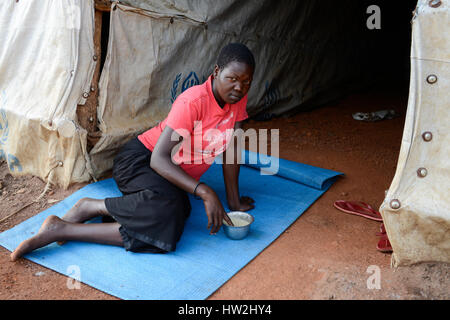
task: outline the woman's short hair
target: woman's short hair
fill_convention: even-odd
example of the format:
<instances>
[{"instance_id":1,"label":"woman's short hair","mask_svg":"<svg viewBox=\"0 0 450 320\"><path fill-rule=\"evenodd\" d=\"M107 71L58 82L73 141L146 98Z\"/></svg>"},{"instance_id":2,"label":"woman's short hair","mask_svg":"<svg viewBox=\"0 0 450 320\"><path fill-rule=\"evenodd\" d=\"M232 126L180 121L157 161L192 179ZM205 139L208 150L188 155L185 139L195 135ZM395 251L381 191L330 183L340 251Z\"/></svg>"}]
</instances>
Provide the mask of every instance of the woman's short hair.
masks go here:
<instances>
[{"instance_id":1,"label":"woman's short hair","mask_svg":"<svg viewBox=\"0 0 450 320\"><path fill-rule=\"evenodd\" d=\"M230 43L222 48L220 52L217 60L217 64L220 69L223 69L229 63L234 61L244 63L251 67L253 71L255 68L255 61L254 57L252 53L248 48L248 47L243 44L239 43Z\"/></svg>"}]
</instances>

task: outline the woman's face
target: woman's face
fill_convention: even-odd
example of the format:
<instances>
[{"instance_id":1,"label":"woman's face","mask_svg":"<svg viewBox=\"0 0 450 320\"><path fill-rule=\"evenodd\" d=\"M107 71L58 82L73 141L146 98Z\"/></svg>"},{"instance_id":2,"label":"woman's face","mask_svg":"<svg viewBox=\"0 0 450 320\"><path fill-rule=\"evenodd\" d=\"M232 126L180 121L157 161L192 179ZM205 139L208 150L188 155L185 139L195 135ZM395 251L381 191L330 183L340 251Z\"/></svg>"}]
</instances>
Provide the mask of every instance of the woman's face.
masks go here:
<instances>
[{"instance_id":1,"label":"woman's face","mask_svg":"<svg viewBox=\"0 0 450 320\"><path fill-rule=\"evenodd\" d=\"M234 104L241 100L248 92L251 85L253 74L253 69L245 63L233 61L226 65L222 70L216 65L214 70L213 93L219 105L223 107L226 103L230 104Z\"/></svg>"}]
</instances>

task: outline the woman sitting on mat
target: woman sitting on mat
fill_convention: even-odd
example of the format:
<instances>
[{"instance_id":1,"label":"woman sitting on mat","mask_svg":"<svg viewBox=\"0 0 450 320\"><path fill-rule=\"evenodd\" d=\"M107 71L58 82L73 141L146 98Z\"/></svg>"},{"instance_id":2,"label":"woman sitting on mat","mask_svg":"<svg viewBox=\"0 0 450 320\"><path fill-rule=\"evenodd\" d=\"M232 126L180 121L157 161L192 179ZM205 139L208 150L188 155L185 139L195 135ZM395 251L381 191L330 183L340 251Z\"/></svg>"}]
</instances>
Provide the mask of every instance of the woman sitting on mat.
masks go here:
<instances>
[{"instance_id":1,"label":"woman sitting on mat","mask_svg":"<svg viewBox=\"0 0 450 320\"><path fill-rule=\"evenodd\" d=\"M248 117L246 112L247 94L250 88L255 67L254 56L244 44L232 43L222 49L212 74L205 83L190 88L182 93L175 101L166 119L154 127L126 143L114 160L113 176L123 196L114 198L98 199L84 198L77 202L62 218L52 215L47 218L35 236L22 242L10 256L13 261L31 251L56 241L61 243L68 240L82 241L121 246L130 251L137 252L163 252L174 251L183 231L185 222L191 212L191 207L187 192L199 197L203 200L211 235L218 232L224 220L228 223L232 224L214 190L198 180L210 166L217 155L224 153L223 159L226 160L226 148L232 138L233 129L241 128L241 122ZM237 144L233 142L234 163L228 164L223 160L223 171L228 205L231 210L247 211L254 208L254 199L239 196L238 181L239 169ZM84 222L96 216L107 218L114 222L94 223L84 224Z\"/></svg>"}]
</instances>

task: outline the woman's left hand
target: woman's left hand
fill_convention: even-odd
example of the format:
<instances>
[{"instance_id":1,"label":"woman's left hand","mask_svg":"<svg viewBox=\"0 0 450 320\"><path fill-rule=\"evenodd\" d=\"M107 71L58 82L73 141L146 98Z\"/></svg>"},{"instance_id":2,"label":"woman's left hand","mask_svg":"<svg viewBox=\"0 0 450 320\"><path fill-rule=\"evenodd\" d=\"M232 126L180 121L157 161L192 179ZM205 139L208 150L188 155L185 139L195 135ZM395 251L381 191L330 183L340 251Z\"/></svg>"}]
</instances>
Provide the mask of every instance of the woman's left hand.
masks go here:
<instances>
[{"instance_id":1,"label":"woman's left hand","mask_svg":"<svg viewBox=\"0 0 450 320\"><path fill-rule=\"evenodd\" d=\"M251 198L247 196L241 196L240 199L239 204L234 205L230 205L230 209L236 211L248 211L254 208L255 207L254 205L255 201Z\"/></svg>"}]
</instances>

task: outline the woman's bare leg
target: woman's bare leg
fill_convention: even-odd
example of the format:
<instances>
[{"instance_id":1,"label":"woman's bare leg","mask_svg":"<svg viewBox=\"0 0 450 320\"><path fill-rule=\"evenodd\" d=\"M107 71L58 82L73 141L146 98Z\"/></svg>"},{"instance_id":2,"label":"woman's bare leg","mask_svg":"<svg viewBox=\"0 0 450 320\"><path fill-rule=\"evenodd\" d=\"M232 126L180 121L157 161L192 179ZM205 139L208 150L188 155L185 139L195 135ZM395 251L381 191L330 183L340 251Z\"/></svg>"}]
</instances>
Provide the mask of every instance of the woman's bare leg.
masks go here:
<instances>
[{"instance_id":1,"label":"woman's bare leg","mask_svg":"<svg viewBox=\"0 0 450 320\"><path fill-rule=\"evenodd\" d=\"M56 241L67 241L71 240L78 241L91 242L119 246L123 247L123 243L121 235L119 231L120 225L117 223L94 223L88 224L67 222L53 215L46 218L39 231L35 236L22 242L11 254L11 260L15 261L25 254L34 250L42 247Z\"/></svg>"},{"instance_id":2,"label":"woman's bare leg","mask_svg":"<svg viewBox=\"0 0 450 320\"><path fill-rule=\"evenodd\" d=\"M61 219L62 219L68 222L78 223L82 223L88 220L98 216L110 216L110 215L106 208L104 199L83 198L76 203Z\"/></svg>"},{"instance_id":3,"label":"woman's bare leg","mask_svg":"<svg viewBox=\"0 0 450 320\"><path fill-rule=\"evenodd\" d=\"M61 219L68 222L77 223L82 223L98 216L110 216L110 215L106 208L104 199L81 198ZM63 245L66 241L58 241L58 245Z\"/></svg>"}]
</instances>

